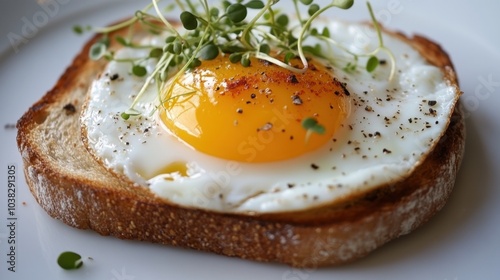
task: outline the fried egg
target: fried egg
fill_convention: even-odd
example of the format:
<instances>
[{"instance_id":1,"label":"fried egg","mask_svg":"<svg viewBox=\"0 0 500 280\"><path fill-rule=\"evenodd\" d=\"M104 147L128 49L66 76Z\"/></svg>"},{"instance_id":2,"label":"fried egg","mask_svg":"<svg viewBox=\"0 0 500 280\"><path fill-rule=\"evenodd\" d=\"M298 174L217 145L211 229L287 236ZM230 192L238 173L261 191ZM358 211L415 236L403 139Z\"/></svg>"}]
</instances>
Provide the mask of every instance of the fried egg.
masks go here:
<instances>
[{"instance_id":1,"label":"fried egg","mask_svg":"<svg viewBox=\"0 0 500 280\"><path fill-rule=\"evenodd\" d=\"M88 149L107 168L140 187L146 187L163 199L178 205L228 213L265 213L301 210L337 202L356 194L404 179L424 160L444 133L460 93L446 81L440 69L430 64L412 47L396 36L384 33L384 42L396 59L396 70L393 78L389 80L390 66L383 53L378 56L382 64L373 72L349 71L316 58L309 61L309 68L303 75L254 58L249 68L231 63L222 55L168 82L172 90L169 98L165 98L165 90L151 85L135 106L144 114L124 120L119 115L130 107L145 80L130 74L130 64L111 61L92 85L81 119ZM333 21L328 24L332 38L353 52L369 52L379 47L375 31L367 25ZM311 116L324 127L324 134L310 133L302 127L302 121ZM147 50L124 48L115 54L121 58L147 56ZM324 46L342 63L349 60L343 52L331 46ZM146 38L148 44L161 46L162 37ZM154 70L155 61L151 59L144 64L150 73ZM367 62L360 57L360 64Z\"/></svg>"}]
</instances>

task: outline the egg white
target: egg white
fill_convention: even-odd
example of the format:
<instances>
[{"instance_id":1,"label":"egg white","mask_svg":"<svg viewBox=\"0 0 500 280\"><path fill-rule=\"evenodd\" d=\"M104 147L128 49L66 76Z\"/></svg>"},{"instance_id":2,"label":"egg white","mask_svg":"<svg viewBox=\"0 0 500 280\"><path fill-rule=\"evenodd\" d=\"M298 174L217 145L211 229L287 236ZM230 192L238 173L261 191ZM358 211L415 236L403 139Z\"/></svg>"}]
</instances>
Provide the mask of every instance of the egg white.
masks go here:
<instances>
[{"instance_id":1,"label":"egg white","mask_svg":"<svg viewBox=\"0 0 500 280\"><path fill-rule=\"evenodd\" d=\"M306 209L327 203L332 203L355 193L368 191L381 185L397 181L408 176L417 165L422 162L446 130L453 109L460 93L445 81L440 69L431 65L413 48L398 38L385 34L384 43L393 53L397 61L397 70L393 81L388 80L390 64L382 65L372 74L364 70L348 73L337 67L333 68L334 75L342 82L347 83L352 106L350 114L336 133L331 142L316 151L285 161L254 164L230 161L213 157L191 149L162 128L155 116L146 116L153 110L158 98L155 86L151 86L136 107L147 115L123 121L119 113L127 110L145 80L130 75L130 64L110 62L100 77L95 80L90 90L90 95L81 119L87 133L87 140L90 150L110 169L129 178L139 186L148 187L157 195L171 202L184 206L224 212L276 212ZM332 37L354 52L370 52L379 45L374 30L365 25L340 22L335 21L328 24ZM155 174L173 162L185 162L188 166L188 177L177 174ZM140 50L122 49L116 54L121 57L132 57L144 55ZM260 139L259 145L246 144L244 152L252 153L253 149L261 149L269 139ZM162 38L149 38L151 44L160 44ZM155 62L147 61L147 68L151 73ZM333 48L332 53L338 56L340 61L344 55ZM118 73L118 79L111 81L110 77ZM277 110L277 119L282 118Z\"/></svg>"}]
</instances>

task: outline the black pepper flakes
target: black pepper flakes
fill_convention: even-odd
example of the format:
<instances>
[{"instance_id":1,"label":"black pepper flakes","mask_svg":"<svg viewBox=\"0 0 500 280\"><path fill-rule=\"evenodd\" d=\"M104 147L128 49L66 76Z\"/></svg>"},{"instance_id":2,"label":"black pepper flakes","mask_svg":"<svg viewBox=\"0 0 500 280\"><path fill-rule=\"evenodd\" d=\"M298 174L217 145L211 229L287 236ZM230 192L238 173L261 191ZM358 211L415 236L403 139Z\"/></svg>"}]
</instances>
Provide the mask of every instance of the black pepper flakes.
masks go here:
<instances>
[{"instance_id":1,"label":"black pepper flakes","mask_svg":"<svg viewBox=\"0 0 500 280\"><path fill-rule=\"evenodd\" d=\"M347 90L346 85L345 83L341 83L337 78L334 78L333 81L335 85L341 87L343 91L344 95L349 96L350 96L350 92Z\"/></svg>"},{"instance_id":2,"label":"black pepper flakes","mask_svg":"<svg viewBox=\"0 0 500 280\"><path fill-rule=\"evenodd\" d=\"M71 103L67 103L69 104L66 104L63 108L65 111L67 115L74 114L76 111L76 107Z\"/></svg>"},{"instance_id":3,"label":"black pepper flakes","mask_svg":"<svg viewBox=\"0 0 500 280\"><path fill-rule=\"evenodd\" d=\"M243 109L241 108L237 108L236 112L239 114L242 114L243 113Z\"/></svg>"},{"instance_id":4,"label":"black pepper flakes","mask_svg":"<svg viewBox=\"0 0 500 280\"><path fill-rule=\"evenodd\" d=\"M299 83L299 82L297 78L294 74L292 74L287 77L287 82L290 83L295 84Z\"/></svg>"},{"instance_id":5,"label":"black pepper flakes","mask_svg":"<svg viewBox=\"0 0 500 280\"><path fill-rule=\"evenodd\" d=\"M292 103L295 105L299 105L303 104L303 102L299 95L298 95L295 94L291 96L292 100Z\"/></svg>"},{"instance_id":6,"label":"black pepper flakes","mask_svg":"<svg viewBox=\"0 0 500 280\"><path fill-rule=\"evenodd\" d=\"M9 130L14 129L16 128L16 124L5 124L4 127L5 130Z\"/></svg>"},{"instance_id":7,"label":"black pepper flakes","mask_svg":"<svg viewBox=\"0 0 500 280\"><path fill-rule=\"evenodd\" d=\"M389 150L385 148L384 147L383 152L385 154L389 154L393 152Z\"/></svg>"},{"instance_id":8,"label":"black pepper flakes","mask_svg":"<svg viewBox=\"0 0 500 280\"><path fill-rule=\"evenodd\" d=\"M319 169L319 166L316 164L313 163L310 165L312 169L316 170Z\"/></svg>"},{"instance_id":9,"label":"black pepper flakes","mask_svg":"<svg viewBox=\"0 0 500 280\"><path fill-rule=\"evenodd\" d=\"M428 103L429 106L433 106L437 104L437 101L433 100L429 100Z\"/></svg>"},{"instance_id":10,"label":"black pepper flakes","mask_svg":"<svg viewBox=\"0 0 500 280\"><path fill-rule=\"evenodd\" d=\"M119 76L116 72L115 74L111 75L109 79L112 81L116 80L120 77Z\"/></svg>"}]
</instances>

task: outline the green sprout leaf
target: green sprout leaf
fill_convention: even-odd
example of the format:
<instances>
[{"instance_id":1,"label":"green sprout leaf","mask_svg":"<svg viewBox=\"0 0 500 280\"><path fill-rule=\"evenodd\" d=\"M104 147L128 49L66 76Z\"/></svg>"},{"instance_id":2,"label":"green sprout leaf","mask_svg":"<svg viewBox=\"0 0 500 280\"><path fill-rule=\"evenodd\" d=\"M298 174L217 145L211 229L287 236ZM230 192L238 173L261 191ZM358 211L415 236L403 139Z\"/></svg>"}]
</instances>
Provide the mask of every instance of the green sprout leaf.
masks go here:
<instances>
[{"instance_id":1,"label":"green sprout leaf","mask_svg":"<svg viewBox=\"0 0 500 280\"><path fill-rule=\"evenodd\" d=\"M72 28L73 32L76 34L80 35L84 33L85 32L93 30L91 29L93 28L89 25L84 26L80 25L74 25Z\"/></svg>"},{"instance_id":2,"label":"green sprout leaf","mask_svg":"<svg viewBox=\"0 0 500 280\"><path fill-rule=\"evenodd\" d=\"M252 9L260 9L264 8L265 4L262 1L258 0L253 0L249 1L246 5L245 3L245 6Z\"/></svg>"},{"instance_id":3,"label":"green sprout leaf","mask_svg":"<svg viewBox=\"0 0 500 280\"><path fill-rule=\"evenodd\" d=\"M127 120L129 119L131 115L127 113L124 112L122 113L121 114L122 119Z\"/></svg>"},{"instance_id":4,"label":"green sprout leaf","mask_svg":"<svg viewBox=\"0 0 500 280\"><path fill-rule=\"evenodd\" d=\"M126 111L121 113L120 116L123 118L121 119L127 120L132 116L139 116L141 113L138 111L134 109L129 109Z\"/></svg>"},{"instance_id":5,"label":"green sprout leaf","mask_svg":"<svg viewBox=\"0 0 500 280\"><path fill-rule=\"evenodd\" d=\"M124 46L128 46L129 44L126 39L121 36L116 36L115 39L117 42Z\"/></svg>"},{"instance_id":6,"label":"green sprout leaf","mask_svg":"<svg viewBox=\"0 0 500 280\"><path fill-rule=\"evenodd\" d=\"M191 63L189 66L189 68L195 68L201 65L201 61L199 59L195 58Z\"/></svg>"},{"instance_id":7,"label":"green sprout leaf","mask_svg":"<svg viewBox=\"0 0 500 280\"><path fill-rule=\"evenodd\" d=\"M354 0L335 0L333 1L335 5L336 6L342 9L348 9L352 7L354 3Z\"/></svg>"},{"instance_id":8,"label":"green sprout leaf","mask_svg":"<svg viewBox=\"0 0 500 280\"><path fill-rule=\"evenodd\" d=\"M73 25L73 31L77 34L79 35L83 33L84 32L84 28L83 27L79 25L75 25L74 27Z\"/></svg>"},{"instance_id":9,"label":"green sprout leaf","mask_svg":"<svg viewBox=\"0 0 500 280\"><path fill-rule=\"evenodd\" d=\"M303 119L302 123L302 127L307 130L319 134L323 134L325 133L325 129L324 126L320 125L316 119L312 117L308 117L308 118Z\"/></svg>"},{"instance_id":10,"label":"green sprout leaf","mask_svg":"<svg viewBox=\"0 0 500 280\"><path fill-rule=\"evenodd\" d=\"M320 10L320 6L316 4L313 4L309 6L308 13L310 16L314 15L316 12Z\"/></svg>"},{"instance_id":11,"label":"green sprout leaf","mask_svg":"<svg viewBox=\"0 0 500 280\"><path fill-rule=\"evenodd\" d=\"M317 120L313 117L309 117L302 120L302 127L307 130L306 131L305 142L307 143L310 137L313 133L322 134L326 133L325 132L325 128L323 125L319 124Z\"/></svg>"},{"instance_id":12,"label":"green sprout leaf","mask_svg":"<svg viewBox=\"0 0 500 280\"><path fill-rule=\"evenodd\" d=\"M212 7L210 10L210 16L216 19L219 15L219 9L215 7Z\"/></svg>"},{"instance_id":13,"label":"green sprout leaf","mask_svg":"<svg viewBox=\"0 0 500 280\"><path fill-rule=\"evenodd\" d=\"M283 27L286 27L289 23L289 19L287 15L283 14L282 14L277 17L276 22L277 24Z\"/></svg>"},{"instance_id":14,"label":"green sprout leaf","mask_svg":"<svg viewBox=\"0 0 500 280\"><path fill-rule=\"evenodd\" d=\"M163 54L163 50L160 48L152 48L150 52L149 57L153 58L157 58L161 56Z\"/></svg>"},{"instance_id":15,"label":"green sprout leaf","mask_svg":"<svg viewBox=\"0 0 500 280\"><path fill-rule=\"evenodd\" d=\"M229 59L231 63L235 63L240 62L242 58L242 54L240 53L233 53L229 55Z\"/></svg>"},{"instance_id":16,"label":"green sprout leaf","mask_svg":"<svg viewBox=\"0 0 500 280\"><path fill-rule=\"evenodd\" d=\"M325 134L325 127L318 123L318 122L315 118L311 117L302 120L302 126L306 131L306 138L305 140L306 144L309 140L309 139L313 133L321 134Z\"/></svg>"},{"instance_id":17,"label":"green sprout leaf","mask_svg":"<svg viewBox=\"0 0 500 280\"><path fill-rule=\"evenodd\" d=\"M226 10L226 14L229 19L234 23L238 23L243 21L246 18L247 14L247 9L244 5L237 3L233 4L231 4Z\"/></svg>"},{"instance_id":18,"label":"green sprout leaf","mask_svg":"<svg viewBox=\"0 0 500 280\"><path fill-rule=\"evenodd\" d=\"M357 67L356 63L348 62L344 68L342 69L345 71L351 73L355 71Z\"/></svg>"},{"instance_id":19,"label":"green sprout leaf","mask_svg":"<svg viewBox=\"0 0 500 280\"><path fill-rule=\"evenodd\" d=\"M375 56L371 56L368 60L366 66L366 70L371 73L372 72L376 69L379 64L380 63L378 58Z\"/></svg>"},{"instance_id":20,"label":"green sprout leaf","mask_svg":"<svg viewBox=\"0 0 500 280\"><path fill-rule=\"evenodd\" d=\"M251 62L248 56L246 54L244 57L243 55L240 62L243 67L249 67L251 63Z\"/></svg>"},{"instance_id":21,"label":"green sprout leaf","mask_svg":"<svg viewBox=\"0 0 500 280\"><path fill-rule=\"evenodd\" d=\"M173 54L177 55L181 54L181 53L183 49L183 48L182 44L178 42L174 42L172 45L172 50Z\"/></svg>"},{"instance_id":22,"label":"green sprout leaf","mask_svg":"<svg viewBox=\"0 0 500 280\"><path fill-rule=\"evenodd\" d=\"M134 65L132 69L132 73L136 76L141 77L145 76L147 73L147 72L146 68L140 65Z\"/></svg>"},{"instance_id":23,"label":"green sprout leaf","mask_svg":"<svg viewBox=\"0 0 500 280\"><path fill-rule=\"evenodd\" d=\"M326 27L325 27L322 32L322 36L329 38L330 36L330 32L328 28Z\"/></svg>"},{"instance_id":24,"label":"green sprout leaf","mask_svg":"<svg viewBox=\"0 0 500 280\"><path fill-rule=\"evenodd\" d=\"M213 44L208 44L206 45L200 49L199 53L199 57L204 60L211 60L215 59L218 55L219 54L219 50L217 46Z\"/></svg>"},{"instance_id":25,"label":"green sprout leaf","mask_svg":"<svg viewBox=\"0 0 500 280\"><path fill-rule=\"evenodd\" d=\"M101 42L95 42L90 48L89 53L89 57L93 60L98 60L104 56L106 52L107 48L105 44Z\"/></svg>"},{"instance_id":26,"label":"green sprout leaf","mask_svg":"<svg viewBox=\"0 0 500 280\"><path fill-rule=\"evenodd\" d=\"M304 53L305 52L307 52L314 55L318 57L321 57L322 53L321 45L317 44L314 46L303 46Z\"/></svg>"},{"instance_id":27,"label":"green sprout leaf","mask_svg":"<svg viewBox=\"0 0 500 280\"><path fill-rule=\"evenodd\" d=\"M269 54L271 51L271 47L267 44L263 44L259 46L259 51L263 53Z\"/></svg>"},{"instance_id":28,"label":"green sprout leaf","mask_svg":"<svg viewBox=\"0 0 500 280\"><path fill-rule=\"evenodd\" d=\"M169 36L165 39L165 43L168 43L166 44L174 42L177 38L178 37L173 36Z\"/></svg>"},{"instance_id":29,"label":"green sprout leaf","mask_svg":"<svg viewBox=\"0 0 500 280\"><path fill-rule=\"evenodd\" d=\"M192 13L187 11L183 11L180 15L180 19L185 29L190 30L195 30L198 26L197 18Z\"/></svg>"},{"instance_id":30,"label":"green sprout leaf","mask_svg":"<svg viewBox=\"0 0 500 280\"><path fill-rule=\"evenodd\" d=\"M295 53L291 52L289 52L285 54L284 61L287 65L288 64L292 58L293 59L295 57Z\"/></svg>"},{"instance_id":31,"label":"green sprout leaf","mask_svg":"<svg viewBox=\"0 0 500 280\"><path fill-rule=\"evenodd\" d=\"M83 266L83 262L80 255L76 253L68 251L67 251L60 254L57 260L57 262L61 268L68 270L77 269Z\"/></svg>"}]
</instances>

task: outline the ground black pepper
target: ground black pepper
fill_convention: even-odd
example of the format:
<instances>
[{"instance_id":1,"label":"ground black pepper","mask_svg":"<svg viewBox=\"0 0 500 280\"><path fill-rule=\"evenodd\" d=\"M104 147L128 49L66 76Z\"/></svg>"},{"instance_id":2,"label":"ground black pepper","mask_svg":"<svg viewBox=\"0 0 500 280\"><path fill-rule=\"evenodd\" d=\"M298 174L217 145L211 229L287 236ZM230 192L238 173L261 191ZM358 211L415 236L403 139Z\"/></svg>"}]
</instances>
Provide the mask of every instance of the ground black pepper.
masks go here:
<instances>
[{"instance_id":1,"label":"ground black pepper","mask_svg":"<svg viewBox=\"0 0 500 280\"><path fill-rule=\"evenodd\" d=\"M63 108L66 112L67 115L72 114L74 114L76 112L76 108L75 107L72 103L67 103L69 104L66 104Z\"/></svg>"}]
</instances>

